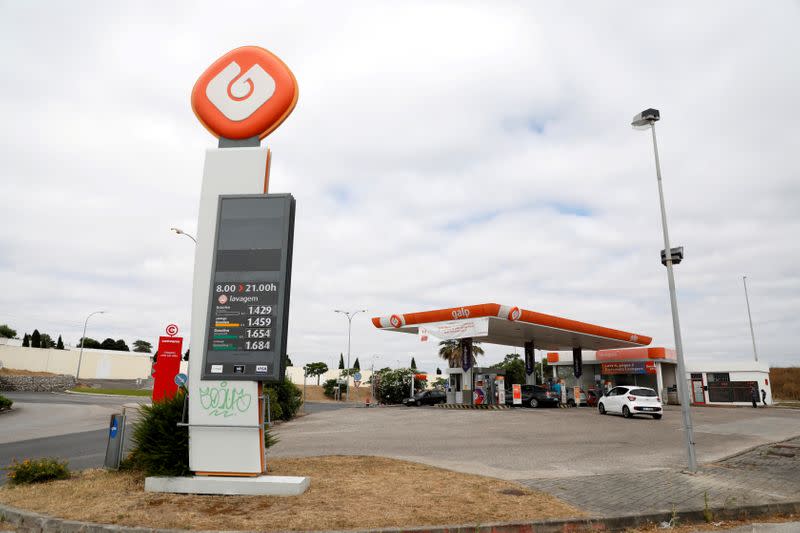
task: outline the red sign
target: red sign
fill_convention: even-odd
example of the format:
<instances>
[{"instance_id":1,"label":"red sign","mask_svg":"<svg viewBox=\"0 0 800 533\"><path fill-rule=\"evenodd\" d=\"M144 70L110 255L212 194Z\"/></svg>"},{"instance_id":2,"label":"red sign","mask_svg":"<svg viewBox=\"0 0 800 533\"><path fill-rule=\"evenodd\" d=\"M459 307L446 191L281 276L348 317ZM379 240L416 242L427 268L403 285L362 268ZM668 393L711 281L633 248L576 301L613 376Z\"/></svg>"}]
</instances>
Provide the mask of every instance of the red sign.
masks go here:
<instances>
[{"instance_id":1,"label":"red sign","mask_svg":"<svg viewBox=\"0 0 800 533\"><path fill-rule=\"evenodd\" d=\"M521 385L519 384L512 384L512 396L514 405L518 405L522 404L522 400Z\"/></svg>"},{"instance_id":2,"label":"red sign","mask_svg":"<svg viewBox=\"0 0 800 533\"><path fill-rule=\"evenodd\" d=\"M654 361L620 361L616 362L601 363L601 375L619 375L642 374L657 374L656 365Z\"/></svg>"},{"instance_id":3,"label":"red sign","mask_svg":"<svg viewBox=\"0 0 800 533\"><path fill-rule=\"evenodd\" d=\"M166 328L166 332L169 336L173 336L177 335L178 331L178 326L174 324L169 324Z\"/></svg>"},{"instance_id":4,"label":"red sign","mask_svg":"<svg viewBox=\"0 0 800 533\"><path fill-rule=\"evenodd\" d=\"M183 338L171 336L160 336L158 347L156 354L156 359L153 365L153 373L154 383L152 397L153 402L155 402L173 398L177 392L178 387L174 381L175 376L179 373L182 356L182 346Z\"/></svg>"}]
</instances>

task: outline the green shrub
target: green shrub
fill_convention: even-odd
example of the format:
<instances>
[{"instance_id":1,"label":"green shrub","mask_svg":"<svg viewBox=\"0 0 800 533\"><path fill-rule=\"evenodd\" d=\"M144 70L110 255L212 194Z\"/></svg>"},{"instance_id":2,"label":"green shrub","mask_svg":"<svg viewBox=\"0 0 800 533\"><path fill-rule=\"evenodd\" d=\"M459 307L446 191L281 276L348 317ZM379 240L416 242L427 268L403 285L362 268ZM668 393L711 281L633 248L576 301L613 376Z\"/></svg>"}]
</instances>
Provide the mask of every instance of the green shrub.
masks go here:
<instances>
[{"instance_id":1,"label":"green shrub","mask_svg":"<svg viewBox=\"0 0 800 533\"><path fill-rule=\"evenodd\" d=\"M377 395L380 401L385 404L396 404L401 403L403 399L408 398L410 394L410 383L411 377L417 373L409 369L397 369L393 370L387 368L377 372ZM426 387L425 382L414 377L414 390L418 392Z\"/></svg>"},{"instance_id":2,"label":"green shrub","mask_svg":"<svg viewBox=\"0 0 800 533\"><path fill-rule=\"evenodd\" d=\"M172 398L140 407L140 418L133 426L132 440L134 449L120 468L143 470L147 475L166 476L181 476L189 474L188 428L176 426L182 419L185 394L180 391Z\"/></svg>"},{"instance_id":3,"label":"green shrub","mask_svg":"<svg viewBox=\"0 0 800 533\"><path fill-rule=\"evenodd\" d=\"M0 410L8 409L13 405L13 401L0 394Z\"/></svg>"},{"instance_id":4,"label":"green shrub","mask_svg":"<svg viewBox=\"0 0 800 533\"><path fill-rule=\"evenodd\" d=\"M335 392L338 386L339 387L337 379L328 379L323 384L323 390L325 395L335 400ZM344 389L341 390L344 392Z\"/></svg>"},{"instance_id":5,"label":"green shrub","mask_svg":"<svg viewBox=\"0 0 800 533\"><path fill-rule=\"evenodd\" d=\"M43 458L33 460L27 459L21 462L14 461L6 470L8 470L8 480L13 485L17 485L46 482L53 480L68 479L71 475L66 461L60 461L54 458Z\"/></svg>"},{"instance_id":6,"label":"green shrub","mask_svg":"<svg viewBox=\"0 0 800 533\"><path fill-rule=\"evenodd\" d=\"M276 414L274 400L276 398L270 395L272 418L287 421L295 417L302 403L302 391L290 381L285 381L275 385L270 385L265 388L269 391L270 390L277 392L277 399L280 409L280 414Z\"/></svg>"}]
</instances>

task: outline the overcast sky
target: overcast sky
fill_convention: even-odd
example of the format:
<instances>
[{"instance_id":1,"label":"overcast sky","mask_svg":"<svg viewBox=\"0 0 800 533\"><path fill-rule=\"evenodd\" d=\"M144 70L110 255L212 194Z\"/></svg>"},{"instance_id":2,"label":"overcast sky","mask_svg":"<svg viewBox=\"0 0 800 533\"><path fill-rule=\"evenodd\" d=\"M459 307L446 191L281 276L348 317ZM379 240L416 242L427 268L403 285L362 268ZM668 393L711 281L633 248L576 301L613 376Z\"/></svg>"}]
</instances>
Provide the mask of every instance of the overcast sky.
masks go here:
<instances>
[{"instance_id":1,"label":"overcast sky","mask_svg":"<svg viewBox=\"0 0 800 533\"><path fill-rule=\"evenodd\" d=\"M168 230L172 225L195 231L204 151L216 142L194 117L188 99L195 80L212 61L231 49L246 44L263 46L285 60L299 81L300 97L293 115L265 141L273 150L270 192L290 192L298 199L288 352L296 365L321 360L333 366L347 349L347 321L332 309L369 309L353 321L352 354L365 366L407 365L411 354L425 371L441 366L433 343L419 343L416 336L377 331L368 317L489 302L513 305L653 336L655 346L674 346L666 274L659 260L662 238L650 134L630 128L631 116L650 106L662 111L657 127L672 245L685 247L686 260L675 268L686 359L747 360L753 358L742 279L747 274L759 357L774 364L800 364L795 336L800 329L800 193L798 112L800 89L800 10L798 2L673 2L649 9L643 3L341 2L0 2L0 320L23 333L37 329L76 344L88 312L107 309L89 322L89 337L156 340L169 322L189 331L194 244ZM486 364L500 360L508 348L487 346Z\"/></svg>"}]
</instances>

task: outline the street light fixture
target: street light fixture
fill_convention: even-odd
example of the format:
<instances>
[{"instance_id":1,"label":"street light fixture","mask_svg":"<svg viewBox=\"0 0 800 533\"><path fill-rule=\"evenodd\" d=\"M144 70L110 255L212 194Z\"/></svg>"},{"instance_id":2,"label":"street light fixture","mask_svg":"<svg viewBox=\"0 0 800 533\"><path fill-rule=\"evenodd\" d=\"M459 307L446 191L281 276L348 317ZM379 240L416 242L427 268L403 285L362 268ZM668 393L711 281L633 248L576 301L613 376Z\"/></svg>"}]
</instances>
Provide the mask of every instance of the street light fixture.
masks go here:
<instances>
[{"instance_id":1,"label":"street light fixture","mask_svg":"<svg viewBox=\"0 0 800 533\"><path fill-rule=\"evenodd\" d=\"M83 335L81 339L81 347L76 375L76 382L79 378L82 361L82 355L85 343L86 337L86 332L89 318L96 314L103 314L107 311L101 310L100 311L96 311L89 314L86 318L84 326Z\"/></svg>"},{"instance_id":2,"label":"street light fixture","mask_svg":"<svg viewBox=\"0 0 800 533\"><path fill-rule=\"evenodd\" d=\"M355 315L362 312L366 312L366 309L361 309L351 312L352 311L334 310L335 314L336 313L344 314L348 320L348 347L347 370L349 374L350 368L350 364L351 332L352 320ZM347 378L346 401L349 401L350 395L350 377L348 374Z\"/></svg>"},{"instance_id":3,"label":"street light fixture","mask_svg":"<svg viewBox=\"0 0 800 533\"><path fill-rule=\"evenodd\" d=\"M658 110L650 108L643 111L634 117L631 124L635 129L644 130L649 128L652 134L661 214L664 243L664 250L670 250L669 258L664 251L663 262L667 269L674 335L677 357L677 371L678 375L676 381L680 398L689 469L690 473L695 473L697 469L689 396L687 387L685 366L673 270L674 256L674 252L670 245L662 183L660 164L655 131L655 123L661 118Z\"/></svg>"},{"instance_id":4,"label":"street light fixture","mask_svg":"<svg viewBox=\"0 0 800 533\"><path fill-rule=\"evenodd\" d=\"M197 244L197 241L195 237L179 228L173 227L169 228L174 232L179 235L184 235L194 241L195 244Z\"/></svg>"}]
</instances>

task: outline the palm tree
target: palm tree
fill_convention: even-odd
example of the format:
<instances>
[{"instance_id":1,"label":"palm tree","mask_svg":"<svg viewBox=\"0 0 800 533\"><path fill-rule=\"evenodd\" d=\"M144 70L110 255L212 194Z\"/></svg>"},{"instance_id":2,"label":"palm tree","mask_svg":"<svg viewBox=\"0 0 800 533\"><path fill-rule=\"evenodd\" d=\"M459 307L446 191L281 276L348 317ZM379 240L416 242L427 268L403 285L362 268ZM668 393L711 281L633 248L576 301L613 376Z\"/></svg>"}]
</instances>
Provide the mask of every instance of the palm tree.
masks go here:
<instances>
[{"instance_id":1,"label":"palm tree","mask_svg":"<svg viewBox=\"0 0 800 533\"><path fill-rule=\"evenodd\" d=\"M450 368L456 368L461 366L461 347L459 339L443 340L439 342L439 356L448 362ZM476 364L476 356L484 354L484 350L480 347L480 342L473 342L473 351L472 349L473 359L472 364Z\"/></svg>"}]
</instances>

